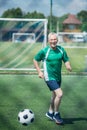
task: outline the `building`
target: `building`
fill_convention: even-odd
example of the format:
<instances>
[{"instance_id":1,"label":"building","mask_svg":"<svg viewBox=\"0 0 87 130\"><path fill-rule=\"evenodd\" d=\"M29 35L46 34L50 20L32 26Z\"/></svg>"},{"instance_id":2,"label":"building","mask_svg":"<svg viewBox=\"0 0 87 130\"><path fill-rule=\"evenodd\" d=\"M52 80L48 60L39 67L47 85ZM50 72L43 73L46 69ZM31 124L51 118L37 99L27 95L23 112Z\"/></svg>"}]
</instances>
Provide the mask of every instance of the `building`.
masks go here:
<instances>
[{"instance_id":1,"label":"building","mask_svg":"<svg viewBox=\"0 0 87 130\"><path fill-rule=\"evenodd\" d=\"M63 22L63 31L66 32L81 32L80 27L82 23L79 19L76 19L78 18L74 15L73 14L69 14L68 18L66 18Z\"/></svg>"}]
</instances>

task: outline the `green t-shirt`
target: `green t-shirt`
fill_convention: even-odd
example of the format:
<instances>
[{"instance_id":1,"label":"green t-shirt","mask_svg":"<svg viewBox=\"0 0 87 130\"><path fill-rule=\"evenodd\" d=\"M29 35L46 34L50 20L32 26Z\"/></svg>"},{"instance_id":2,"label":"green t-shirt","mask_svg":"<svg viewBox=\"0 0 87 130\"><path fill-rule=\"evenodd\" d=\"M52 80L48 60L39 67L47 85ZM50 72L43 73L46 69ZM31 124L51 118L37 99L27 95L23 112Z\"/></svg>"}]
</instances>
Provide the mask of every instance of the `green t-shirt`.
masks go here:
<instances>
[{"instance_id":1,"label":"green t-shirt","mask_svg":"<svg viewBox=\"0 0 87 130\"><path fill-rule=\"evenodd\" d=\"M40 62L42 60L44 63L44 76L46 81L52 80L56 80L61 82L61 74L62 60L64 63L68 61L69 59L66 52L63 47L59 46L57 46L56 50L54 50L49 46L48 46L44 48L38 52L34 58L36 61Z\"/></svg>"}]
</instances>

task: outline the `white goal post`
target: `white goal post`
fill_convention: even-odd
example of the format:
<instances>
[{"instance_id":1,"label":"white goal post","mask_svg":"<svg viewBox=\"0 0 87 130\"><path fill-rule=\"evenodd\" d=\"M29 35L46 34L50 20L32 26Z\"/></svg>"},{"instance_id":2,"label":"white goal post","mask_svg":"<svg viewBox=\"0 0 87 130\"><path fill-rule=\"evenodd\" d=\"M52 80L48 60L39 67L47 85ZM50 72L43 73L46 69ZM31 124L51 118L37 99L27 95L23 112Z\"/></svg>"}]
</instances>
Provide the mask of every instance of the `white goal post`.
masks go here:
<instances>
[{"instance_id":1,"label":"white goal post","mask_svg":"<svg viewBox=\"0 0 87 130\"><path fill-rule=\"evenodd\" d=\"M57 33L59 40L60 43L66 42L64 43L87 43L87 32L57 32Z\"/></svg>"},{"instance_id":2,"label":"white goal post","mask_svg":"<svg viewBox=\"0 0 87 130\"><path fill-rule=\"evenodd\" d=\"M12 42L15 43L23 42L30 43L35 43L35 34L33 33L13 33L12 36Z\"/></svg>"},{"instance_id":3,"label":"white goal post","mask_svg":"<svg viewBox=\"0 0 87 130\"><path fill-rule=\"evenodd\" d=\"M32 71L30 70L35 70L32 64L32 57L37 49L39 49L41 47L45 47L47 43L47 28L48 20L46 19L38 19L20 18L0 18L0 48L2 51L0 53L2 57L1 59L2 59L0 63L0 71L5 71L6 69L6 73L8 71L23 71L27 70ZM19 38L19 40L20 44L11 44L14 43L16 40L16 43ZM28 43L26 42L30 43L32 42L36 44L22 44L20 43L24 43L22 42ZM35 51L33 51L34 47L35 49ZM18 36L18 39L15 39L17 38ZM23 38L23 42L22 40ZM8 51L8 55L7 53Z\"/></svg>"},{"instance_id":4,"label":"white goal post","mask_svg":"<svg viewBox=\"0 0 87 130\"><path fill-rule=\"evenodd\" d=\"M21 18L0 18L0 41L11 41L14 39L12 38L14 34L12 33L20 33L21 36L21 33L30 33L34 33L35 35L36 42L42 42L44 46L46 46L47 38L47 28L48 20L46 19L37 19ZM27 34L23 34L25 35Z\"/></svg>"}]
</instances>

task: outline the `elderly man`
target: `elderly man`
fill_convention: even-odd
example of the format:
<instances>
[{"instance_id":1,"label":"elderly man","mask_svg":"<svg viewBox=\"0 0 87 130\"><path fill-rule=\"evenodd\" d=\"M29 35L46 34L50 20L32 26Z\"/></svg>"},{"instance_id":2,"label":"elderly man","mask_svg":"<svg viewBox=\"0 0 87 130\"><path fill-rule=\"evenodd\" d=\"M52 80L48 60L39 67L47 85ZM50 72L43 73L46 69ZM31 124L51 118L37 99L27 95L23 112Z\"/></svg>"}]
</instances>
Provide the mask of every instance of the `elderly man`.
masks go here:
<instances>
[{"instance_id":1,"label":"elderly man","mask_svg":"<svg viewBox=\"0 0 87 130\"><path fill-rule=\"evenodd\" d=\"M69 59L66 52L64 48L58 45L57 46L58 40L58 38L56 33L53 32L48 35L48 39L49 45L44 48L37 53L34 58L34 64L38 73L38 74L40 78L44 78L45 81L48 87L52 93L51 101L49 109L47 113L46 112L46 116L52 120L53 120L58 124L62 124L63 122L63 120L60 115L59 108L61 101L62 95L63 97L63 92L61 88L61 75L62 61L64 62L65 66L68 71L71 71L71 66L69 60ZM44 72L42 72L38 63L41 61L43 61L44 68Z\"/></svg>"}]
</instances>

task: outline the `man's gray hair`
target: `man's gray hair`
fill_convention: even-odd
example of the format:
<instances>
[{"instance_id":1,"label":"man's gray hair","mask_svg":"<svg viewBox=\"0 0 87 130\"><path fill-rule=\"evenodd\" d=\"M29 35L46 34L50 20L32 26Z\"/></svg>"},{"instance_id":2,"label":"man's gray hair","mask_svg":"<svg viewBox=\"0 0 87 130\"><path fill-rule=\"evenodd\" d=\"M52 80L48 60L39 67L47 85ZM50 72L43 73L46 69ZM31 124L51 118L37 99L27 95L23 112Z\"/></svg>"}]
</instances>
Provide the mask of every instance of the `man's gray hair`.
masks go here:
<instances>
[{"instance_id":1,"label":"man's gray hair","mask_svg":"<svg viewBox=\"0 0 87 130\"><path fill-rule=\"evenodd\" d=\"M55 35L58 40L58 36L57 33L53 32L52 32L48 34L48 39L50 39L51 35Z\"/></svg>"}]
</instances>

